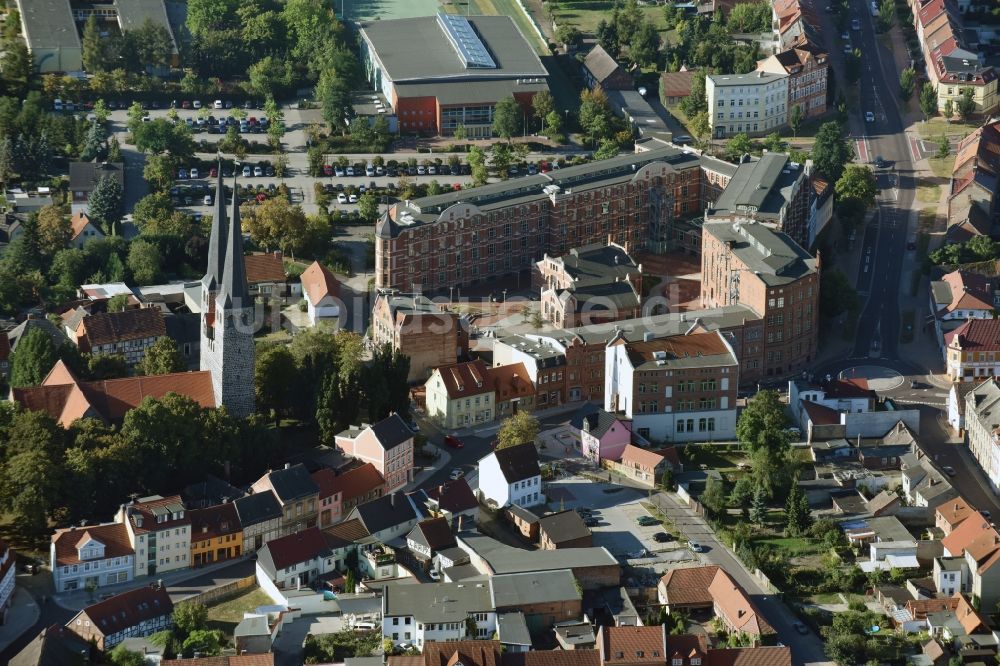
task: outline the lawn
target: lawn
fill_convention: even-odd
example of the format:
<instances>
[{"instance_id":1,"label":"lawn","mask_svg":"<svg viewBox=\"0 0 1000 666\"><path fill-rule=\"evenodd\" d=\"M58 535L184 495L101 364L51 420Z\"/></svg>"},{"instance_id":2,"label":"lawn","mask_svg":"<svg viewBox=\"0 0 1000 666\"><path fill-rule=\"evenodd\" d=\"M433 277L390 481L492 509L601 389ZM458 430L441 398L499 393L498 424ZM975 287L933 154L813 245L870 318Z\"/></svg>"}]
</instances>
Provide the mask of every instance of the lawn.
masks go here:
<instances>
[{"instance_id":1,"label":"lawn","mask_svg":"<svg viewBox=\"0 0 1000 666\"><path fill-rule=\"evenodd\" d=\"M237 624L244 618L244 612L251 611L260 606L273 604L272 600L264 591L257 587L253 587L241 594L226 601L208 607L208 620L209 628L222 630L227 636L231 637Z\"/></svg>"},{"instance_id":2,"label":"lawn","mask_svg":"<svg viewBox=\"0 0 1000 666\"><path fill-rule=\"evenodd\" d=\"M529 42L535 49L538 54L545 55L549 54L548 44L539 34L532 20L521 8L516 0L472 0L472 14L507 16L511 17ZM451 2L445 4L445 9L451 13L461 13L465 11L464 2Z\"/></svg>"},{"instance_id":3,"label":"lawn","mask_svg":"<svg viewBox=\"0 0 1000 666\"><path fill-rule=\"evenodd\" d=\"M924 179L922 178L917 180L917 197L919 202L936 204L940 201L941 193L941 189L940 185L932 183L930 179Z\"/></svg>"},{"instance_id":4,"label":"lawn","mask_svg":"<svg viewBox=\"0 0 1000 666\"><path fill-rule=\"evenodd\" d=\"M840 593L830 592L827 593L819 593L812 595L807 598L807 601L814 604L836 604L843 603Z\"/></svg>"},{"instance_id":5,"label":"lawn","mask_svg":"<svg viewBox=\"0 0 1000 666\"><path fill-rule=\"evenodd\" d=\"M943 134L949 136L959 136L963 138L980 126L977 122L965 122L954 118L951 122L947 122L941 117L935 117L923 122L918 123L919 132L922 138L927 139L937 139Z\"/></svg>"},{"instance_id":6,"label":"lawn","mask_svg":"<svg viewBox=\"0 0 1000 666\"><path fill-rule=\"evenodd\" d=\"M936 222L937 212L937 206L935 205L923 207L918 214L918 231L924 233L932 233Z\"/></svg>"},{"instance_id":7,"label":"lawn","mask_svg":"<svg viewBox=\"0 0 1000 666\"><path fill-rule=\"evenodd\" d=\"M557 13L557 22L565 21L574 25L584 33L594 34L596 27L600 21L609 19L614 3L609 0L563 0ZM649 6L641 8L645 15L661 33L667 30L662 7Z\"/></svg>"},{"instance_id":8,"label":"lawn","mask_svg":"<svg viewBox=\"0 0 1000 666\"><path fill-rule=\"evenodd\" d=\"M756 545L760 544L769 546L779 551L786 558L816 555L823 552L823 547L820 543L801 537L774 537L768 538L754 539L752 543Z\"/></svg>"},{"instance_id":9,"label":"lawn","mask_svg":"<svg viewBox=\"0 0 1000 666\"><path fill-rule=\"evenodd\" d=\"M939 158L935 157L927 159L931 170L934 175L939 178L950 178L954 167L955 159L952 155L945 158Z\"/></svg>"},{"instance_id":10,"label":"lawn","mask_svg":"<svg viewBox=\"0 0 1000 666\"><path fill-rule=\"evenodd\" d=\"M707 469L736 469L739 463L746 463L746 456L741 452L737 451L731 452L725 451L719 446L713 446L703 444L685 446L682 452L685 458L686 464L693 465L697 467L703 466Z\"/></svg>"}]
</instances>

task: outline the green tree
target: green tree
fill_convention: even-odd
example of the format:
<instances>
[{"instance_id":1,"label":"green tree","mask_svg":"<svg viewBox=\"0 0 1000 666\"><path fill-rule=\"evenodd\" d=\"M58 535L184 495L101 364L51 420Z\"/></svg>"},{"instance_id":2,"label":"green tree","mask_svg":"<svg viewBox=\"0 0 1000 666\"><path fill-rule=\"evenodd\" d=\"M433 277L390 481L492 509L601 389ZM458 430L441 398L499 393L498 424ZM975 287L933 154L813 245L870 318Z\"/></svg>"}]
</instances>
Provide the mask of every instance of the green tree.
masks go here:
<instances>
[{"instance_id":1,"label":"green tree","mask_svg":"<svg viewBox=\"0 0 1000 666\"><path fill-rule=\"evenodd\" d=\"M273 413L276 423L282 413L290 407L291 391L296 382L296 366L292 355L287 346L281 345L273 345L258 352L255 367L254 377L257 406L260 411Z\"/></svg>"},{"instance_id":2,"label":"green tree","mask_svg":"<svg viewBox=\"0 0 1000 666\"><path fill-rule=\"evenodd\" d=\"M96 380L104 380L125 377L129 375L129 366L123 355L117 354L107 354L100 353L91 355L87 359L88 374L91 379Z\"/></svg>"},{"instance_id":3,"label":"green tree","mask_svg":"<svg viewBox=\"0 0 1000 666\"><path fill-rule=\"evenodd\" d=\"M509 142L520 131L523 113L521 107L512 95L503 98L498 101L495 108L492 128L494 133Z\"/></svg>"},{"instance_id":4,"label":"green tree","mask_svg":"<svg viewBox=\"0 0 1000 666\"><path fill-rule=\"evenodd\" d=\"M967 120L975 113L976 107L976 103L974 97L974 91L972 87L967 87L962 90L961 96L956 105L956 109L962 120Z\"/></svg>"},{"instance_id":5,"label":"green tree","mask_svg":"<svg viewBox=\"0 0 1000 666\"><path fill-rule=\"evenodd\" d=\"M916 71L912 68L908 67L901 72L899 80L900 92L900 97L905 101L911 98L915 89L916 81Z\"/></svg>"},{"instance_id":6,"label":"green tree","mask_svg":"<svg viewBox=\"0 0 1000 666\"><path fill-rule=\"evenodd\" d=\"M514 161L514 154L509 144L501 143L494 143L490 149L490 161L492 165L502 179L507 179L509 175L509 168Z\"/></svg>"},{"instance_id":7,"label":"green tree","mask_svg":"<svg viewBox=\"0 0 1000 666\"><path fill-rule=\"evenodd\" d=\"M822 272L819 303L820 312L824 317L832 318L846 311L856 311L860 303L856 290L845 275L837 269L831 269Z\"/></svg>"},{"instance_id":8,"label":"green tree","mask_svg":"<svg viewBox=\"0 0 1000 666\"><path fill-rule=\"evenodd\" d=\"M608 139L604 139L601 143L600 147L594 154L594 159L597 160L609 159L618 155L619 153L619 149L618 145L614 140Z\"/></svg>"},{"instance_id":9,"label":"green tree","mask_svg":"<svg viewBox=\"0 0 1000 666\"><path fill-rule=\"evenodd\" d=\"M87 206L87 215L92 222L108 235L116 235L123 211L123 198L124 194L122 184L113 177L107 175L100 178L89 196Z\"/></svg>"},{"instance_id":10,"label":"green tree","mask_svg":"<svg viewBox=\"0 0 1000 666\"><path fill-rule=\"evenodd\" d=\"M788 420L777 392L769 390L759 392L749 400L747 406L738 418L736 430L737 438L749 449L751 474L756 484L762 487L768 496L772 495L789 480L794 467L792 460L789 434L786 430Z\"/></svg>"},{"instance_id":11,"label":"green tree","mask_svg":"<svg viewBox=\"0 0 1000 666\"><path fill-rule=\"evenodd\" d=\"M166 192L152 192L136 202L133 211L133 220L141 230L154 227L162 220L169 218L175 212L169 196Z\"/></svg>"},{"instance_id":12,"label":"green tree","mask_svg":"<svg viewBox=\"0 0 1000 666\"><path fill-rule=\"evenodd\" d=\"M527 412L521 411L504 420L497 434L497 449L507 448L525 443L534 443L535 439L538 434L540 427L538 419Z\"/></svg>"},{"instance_id":13,"label":"green tree","mask_svg":"<svg viewBox=\"0 0 1000 666\"><path fill-rule=\"evenodd\" d=\"M143 152L157 154L168 152L175 157L184 158L190 157L194 152L194 143L191 131L185 123L173 124L166 119L161 117L148 122L142 122L137 128L132 131L136 148Z\"/></svg>"},{"instance_id":14,"label":"green tree","mask_svg":"<svg viewBox=\"0 0 1000 666\"><path fill-rule=\"evenodd\" d=\"M532 98L532 109L534 117L542 126L542 131L544 131L549 114L555 112L555 100L551 93L547 90L543 90L534 94Z\"/></svg>"},{"instance_id":15,"label":"green tree","mask_svg":"<svg viewBox=\"0 0 1000 666\"><path fill-rule=\"evenodd\" d=\"M135 240L130 245L126 263L134 281L139 284L154 284L160 279L163 260L159 248L154 244L144 240Z\"/></svg>"},{"instance_id":16,"label":"green tree","mask_svg":"<svg viewBox=\"0 0 1000 666\"><path fill-rule=\"evenodd\" d=\"M121 312L127 309L129 305L129 296L125 294L117 294L109 299L107 303L107 308L108 312Z\"/></svg>"},{"instance_id":17,"label":"green tree","mask_svg":"<svg viewBox=\"0 0 1000 666\"><path fill-rule=\"evenodd\" d=\"M143 171L143 178L159 190L165 190L173 184L177 171L178 163L176 158L167 154L162 154L158 155L147 155ZM146 221L148 222L152 219L147 217ZM138 206L143 200L137 203Z\"/></svg>"},{"instance_id":18,"label":"green tree","mask_svg":"<svg viewBox=\"0 0 1000 666\"><path fill-rule=\"evenodd\" d=\"M119 644L109 653L110 663L116 666L145 666L145 656L139 652L130 650L123 644Z\"/></svg>"},{"instance_id":19,"label":"green tree","mask_svg":"<svg viewBox=\"0 0 1000 666\"><path fill-rule=\"evenodd\" d=\"M175 606L172 614L172 618L176 632L181 639L185 638L192 633L196 631L205 629L207 625L208 614L208 610L206 606L200 603L194 602L181 602Z\"/></svg>"},{"instance_id":20,"label":"green tree","mask_svg":"<svg viewBox=\"0 0 1000 666\"><path fill-rule=\"evenodd\" d=\"M948 138L942 134L939 138L938 142L938 146L936 154L936 158L942 159L947 158L950 153L950 144Z\"/></svg>"},{"instance_id":21,"label":"green tree","mask_svg":"<svg viewBox=\"0 0 1000 666\"><path fill-rule=\"evenodd\" d=\"M37 215L38 246L42 253L51 258L59 251L66 247L72 237L72 227L68 218L59 208L50 205L42 208Z\"/></svg>"},{"instance_id":22,"label":"green tree","mask_svg":"<svg viewBox=\"0 0 1000 666\"><path fill-rule=\"evenodd\" d=\"M942 114L947 122L950 122L954 115L955 111L955 105L953 100L950 98L946 100L943 109Z\"/></svg>"},{"instance_id":23,"label":"green tree","mask_svg":"<svg viewBox=\"0 0 1000 666\"><path fill-rule=\"evenodd\" d=\"M568 48L572 48L576 46L582 37L580 30L573 25L567 22L560 22L555 34L556 40L564 45Z\"/></svg>"},{"instance_id":24,"label":"green tree","mask_svg":"<svg viewBox=\"0 0 1000 666\"><path fill-rule=\"evenodd\" d=\"M588 142L597 145L603 138L610 138L613 134L614 127L613 114L605 92L599 87L592 90L584 89L580 94L579 122Z\"/></svg>"},{"instance_id":25,"label":"green tree","mask_svg":"<svg viewBox=\"0 0 1000 666\"><path fill-rule=\"evenodd\" d=\"M853 199L866 207L874 205L877 192L877 185L874 172L870 167L863 165L848 164L834 186L838 200Z\"/></svg>"},{"instance_id":26,"label":"green tree","mask_svg":"<svg viewBox=\"0 0 1000 666\"><path fill-rule=\"evenodd\" d=\"M631 41L629 48L629 55L633 62L641 67L647 67L657 64L661 42L660 36L655 26L649 20L644 20Z\"/></svg>"},{"instance_id":27,"label":"green tree","mask_svg":"<svg viewBox=\"0 0 1000 666\"><path fill-rule=\"evenodd\" d=\"M85 71L92 73L105 69L104 52L104 45L101 38L99 25L96 14L91 13L88 17L84 25L82 33L82 60Z\"/></svg>"},{"instance_id":28,"label":"green tree","mask_svg":"<svg viewBox=\"0 0 1000 666\"><path fill-rule=\"evenodd\" d=\"M834 121L822 124L816 135L811 156L818 171L834 182L839 180L845 165L853 160L853 152L850 146L843 137L841 125Z\"/></svg>"},{"instance_id":29,"label":"green tree","mask_svg":"<svg viewBox=\"0 0 1000 666\"><path fill-rule=\"evenodd\" d=\"M698 499L711 516L718 516L723 514L726 510L727 506L725 489L721 480L714 476L709 476L706 482L704 491Z\"/></svg>"},{"instance_id":30,"label":"green tree","mask_svg":"<svg viewBox=\"0 0 1000 666\"><path fill-rule=\"evenodd\" d=\"M750 153L752 149L752 143L749 137L746 133L739 133L727 141L724 149L726 156L735 161L744 155Z\"/></svg>"},{"instance_id":31,"label":"green tree","mask_svg":"<svg viewBox=\"0 0 1000 666\"><path fill-rule=\"evenodd\" d=\"M764 145L770 152L779 152L785 148L785 144L781 137L780 133L776 132L773 132L764 138Z\"/></svg>"},{"instance_id":32,"label":"green tree","mask_svg":"<svg viewBox=\"0 0 1000 666\"><path fill-rule=\"evenodd\" d=\"M237 9L239 5L238 0L189 0L187 4L186 25L192 35L199 36L217 30L234 26L237 22Z\"/></svg>"},{"instance_id":33,"label":"green tree","mask_svg":"<svg viewBox=\"0 0 1000 666\"><path fill-rule=\"evenodd\" d=\"M789 125L793 132L793 137L796 137L798 132L801 128L804 117L804 113L800 105L796 104L790 111L789 118Z\"/></svg>"},{"instance_id":34,"label":"green tree","mask_svg":"<svg viewBox=\"0 0 1000 666\"><path fill-rule=\"evenodd\" d=\"M378 201L375 195L371 192L367 192L358 199L358 210L361 218L370 222L374 222L378 216Z\"/></svg>"},{"instance_id":35,"label":"green tree","mask_svg":"<svg viewBox=\"0 0 1000 666\"><path fill-rule=\"evenodd\" d=\"M205 657L218 655L222 652L223 636L220 630L199 629L191 632L183 642L182 649L185 655L193 656L194 651Z\"/></svg>"},{"instance_id":36,"label":"green tree","mask_svg":"<svg viewBox=\"0 0 1000 666\"><path fill-rule=\"evenodd\" d=\"M757 484L752 495L751 506L749 516L752 521L758 525L762 525L766 522L767 514L767 495L763 486Z\"/></svg>"},{"instance_id":37,"label":"green tree","mask_svg":"<svg viewBox=\"0 0 1000 666\"><path fill-rule=\"evenodd\" d=\"M39 385L58 359L58 351L50 336L39 326L31 326L18 343L11 355L10 387L16 388Z\"/></svg>"},{"instance_id":38,"label":"green tree","mask_svg":"<svg viewBox=\"0 0 1000 666\"><path fill-rule=\"evenodd\" d=\"M923 85L920 92L919 103L922 112L927 119L935 115L937 111L938 99L936 87L931 83L928 82Z\"/></svg>"},{"instance_id":39,"label":"green tree","mask_svg":"<svg viewBox=\"0 0 1000 666\"><path fill-rule=\"evenodd\" d=\"M143 375L161 375L184 371L187 365L174 340L166 336L162 336L146 349L142 359L136 364L136 372Z\"/></svg>"},{"instance_id":40,"label":"green tree","mask_svg":"<svg viewBox=\"0 0 1000 666\"><path fill-rule=\"evenodd\" d=\"M267 249L279 249L292 255L301 248L306 238L307 220L305 214L300 206L290 204L286 197L279 196L255 205L242 207L244 229L249 232L255 243Z\"/></svg>"},{"instance_id":41,"label":"green tree","mask_svg":"<svg viewBox=\"0 0 1000 666\"><path fill-rule=\"evenodd\" d=\"M0 60L0 67L6 80L14 82L27 83L33 69L32 57L25 43L19 39L8 43Z\"/></svg>"},{"instance_id":42,"label":"green tree","mask_svg":"<svg viewBox=\"0 0 1000 666\"><path fill-rule=\"evenodd\" d=\"M806 497L796 479L792 484L787 498L785 507L786 527L788 534L795 536L802 534L807 531L811 523L811 511Z\"/></svg>"},{"instance_id":43,"label":"green tree","mask_svg":"<svg viewBox=\"0 0 1000 666\"><path fill-rule=\"evenodd\" d=\"M690 118L701 112L708 112L705 82L707 71L703 68L696 71L692 79L692 86L690 95L682 100L680 104L681 110Z\"/></svg>"}]
</instances>

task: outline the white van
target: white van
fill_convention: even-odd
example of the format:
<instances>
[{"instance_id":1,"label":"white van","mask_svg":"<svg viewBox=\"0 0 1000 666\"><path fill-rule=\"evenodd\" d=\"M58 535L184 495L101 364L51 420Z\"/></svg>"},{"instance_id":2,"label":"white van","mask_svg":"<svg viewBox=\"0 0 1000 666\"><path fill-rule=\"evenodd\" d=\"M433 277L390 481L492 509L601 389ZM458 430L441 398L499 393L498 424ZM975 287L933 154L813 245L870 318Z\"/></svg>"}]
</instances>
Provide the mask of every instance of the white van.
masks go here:
<instances>
[{"instance_id":1,"label":"white van","mask_svg":"<svg viewBox=\"0 0 1000 666\"><path fill-rule=\"evenodd\" d=\"M363 621L364 622L356 622L353 627L355 631L375 631L376 627L375 623Z\"/></svg>"}]
</instances>

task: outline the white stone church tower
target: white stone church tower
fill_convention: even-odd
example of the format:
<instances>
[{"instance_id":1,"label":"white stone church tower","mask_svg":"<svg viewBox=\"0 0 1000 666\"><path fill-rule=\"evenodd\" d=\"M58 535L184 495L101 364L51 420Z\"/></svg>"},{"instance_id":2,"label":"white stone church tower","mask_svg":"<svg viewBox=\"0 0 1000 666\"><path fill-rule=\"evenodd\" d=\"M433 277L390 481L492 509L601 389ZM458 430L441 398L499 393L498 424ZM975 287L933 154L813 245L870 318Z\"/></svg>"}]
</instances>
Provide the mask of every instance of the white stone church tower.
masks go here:
<instances>
[{"instance_id":1,"label":"white stone church tower","mask_svg":"<svg viewBox=\"0 0 1000 666\"><path fill-rule=\"evenodd\" d=\"M249 295L245 268L238 200L236 196L235 177L231 217L227 217L221 165L219 163L214 214L209 242L208 269L202 281L200 369L211 373L216 405L225 406L232 416L247 417L255 410L254 382L255 346L253 336L255 322L253 300Z\"/></svg>"}]
</instances>

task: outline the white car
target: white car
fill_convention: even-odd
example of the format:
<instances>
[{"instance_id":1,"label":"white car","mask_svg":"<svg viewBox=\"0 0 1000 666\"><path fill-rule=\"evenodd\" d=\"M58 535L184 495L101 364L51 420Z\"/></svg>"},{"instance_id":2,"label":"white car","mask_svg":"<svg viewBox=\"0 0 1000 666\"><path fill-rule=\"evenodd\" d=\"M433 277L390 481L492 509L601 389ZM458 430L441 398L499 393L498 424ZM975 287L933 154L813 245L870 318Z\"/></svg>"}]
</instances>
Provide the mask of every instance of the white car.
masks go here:
<instances>
[{"instance_id":1,"label":"white car","mask_svg":"<svg viewBox=\"0 0 1000 666\"><path fill-rule=\"evenodd\" d=\"M215 100L213 103L213 108L216 109L224 109L222 100Z\"/></svg>"},{"instance_id":2,"label":"white car","mask_svg":"<svg viewBox=\"0 0 1000 666\"><path fill-rule=\"evenodd\" d=\"M875 121L875 117L874 113L870 111L866 111L865 114L865 120L870 123Z\"/></svg>"},{"instance_id":3,"label":"white car","mask_svg":"<svg viewBox=\"0 0 1000 666\"><path fill-rule=\"evenodd\" d=\"M381 176L385 175L385 170L383 166L377 166L375 170L377 176Z\"/></svg>"},{"instance_id":4,"label":"white car","mask_svg":"<svg viewBox=\"0 0 1000 666\"><path fill-rule=\"evenodd\" d=\"M344 177L345 173L344 169L343 168L338 166L334 170L335 176L340 177Z\"/></svg>"},{"instance_id":5,"label":"white car","mask_svg":"<svg viewBox=\"0 0 1000 666\"><path fill-rule=\"evenodd\" d=\"M190 178L193 179L198 179L200 176L198 168L191 168L190 171Z\"/></svg>"},{"instance_id":6,"label":"white car","mask_svg":"<svg viewBox=\"0 0 1000 666\"><path fill-rule=\"evenodd\" d=\"M428 574L431 580L436 582L440 580L441 576L439 571L432 569Z\"/></svg>"},{"instance_id":7,"label":"white car","mask_svg":"<svg viewBox=\"0 0 1000 666\"><path fill-rule=\"evenodd\" d=\"M860 31L861 29L860 21L857 19L853 19L852 22L852 26L851 26L853 31Z\"/></svg>"},{"instance_id":8,"label":"white car","mask_svg":"<svg viewBox=\"0 0 1000 666\"><path fill-rule=\"evenodd\" d=\"M350 204L356 204L358 201L358 196L355 194L350 194L348 199Z\"/></svg>"},{"instance_id":9,"label":"white car","mask_svg":"<svg viewBox=\"0 0 1000 666\"><path fill-rule=\"evenodd\" d=\"M338 203L342 204L346 204L348 201L347 195L343 194L345 193L341 193L337 195L337 197Z\"/></svg>"},{"instance_id":10,"label":"white car","mask_svg":"<svg viewBox=\"0 0 1000 666\"><path fill-rule=\"evenodd\" d=\"M689 539L688 545L691 550L696 553L700 553L703 551L703 547L697 542Z\"/></svg>"},{"instance_id":11,"label":"white car","mask_svg":"<svg viewBox=\"0 0 1000 666\"><path fill-rule=\"evenodd\" d=\"M205 195L203 200L203 204L206 205L212 205L213 201L212 199L212 195Z\"/></svg>"},{"instance_id":12,"label":"white car","mask_svg":"<svg viewBox=\"0 0 1000 666\"><path fill-rule=\"evenodd\" d=\"M437 171L436 166L428 166L427 171L428 175L436 175Z\"/></svg>"},{"instance_id":13,"label":"white car","mask_svg":"<svg viewBox=\"0 0 1000 666\"><path fill-rule=\"evenodd\" d=\"M348 166L346 169L346 176L353 177L355 174L355 170L354 170L353 166Z\"/></svg>"},{"instance_id":14,"label":"white car","mask_svg":"<svg viewBox=\"0 0 1000 666\"><path fill-rule=\"evenodd\" d=\"M255 166L254 169L254 176L258 177L262 177L264 175L263 168L259 166Z\"/></svg>"},{"instance_id":15,"label":"white car","mask_svg":"<svg viewBox=\"0 0 1000 666\"><path fill-rule=\"evenodd\" d=\"M242 170L242 173L243 177L247 178L251 176L253 172L250 166L244 166Z\"/></svg>"},{"instance_id":16,"label":"white car","mask_svg":"<svg viewBox=\"0 0 1000 666\"><path fill-rule=\"evenodd\" d=\"M417 167L417 174L420 175L426 175L427 171L426 167L421 165Z\"/></svg>"},{"instance_id":17,"label":"white car","mask_svg":"<svg viewBox=\"0 0 1000 666\"><path fill-rule=\"evenodd\" d=\"M451 472L449 476L450 480L458 480L464 476L464 471L459 468L454 468Z\"/></svg>"},{"instance_id":18,"label":"white car","mask_svg":"<svg viewBox=\"0 0 1000 666\"><path fill-rule=\"evenodd\" d=\"M367 166L365 170L366 176L371 177L375 176L375 170L373 166Z\"/></svg>"},{"instance_id":19,"label":"white car","mask_svg":"<svg viewBox=\"0 0 1000 666\"><path fill-rule=\"evenodd\" d=\"M198 100L194 100L192 104L193 109L201 109L202 107L202 103Z\"/></svg>"}]
</instances>

